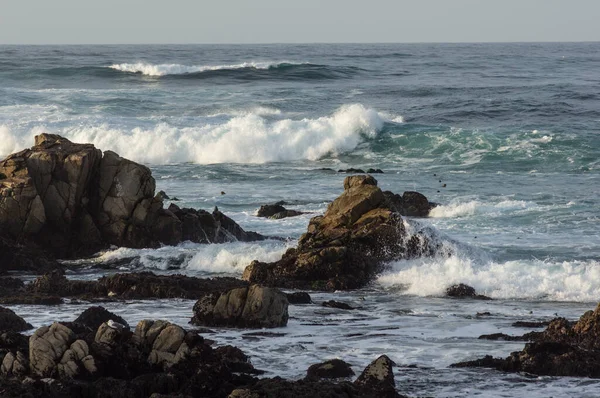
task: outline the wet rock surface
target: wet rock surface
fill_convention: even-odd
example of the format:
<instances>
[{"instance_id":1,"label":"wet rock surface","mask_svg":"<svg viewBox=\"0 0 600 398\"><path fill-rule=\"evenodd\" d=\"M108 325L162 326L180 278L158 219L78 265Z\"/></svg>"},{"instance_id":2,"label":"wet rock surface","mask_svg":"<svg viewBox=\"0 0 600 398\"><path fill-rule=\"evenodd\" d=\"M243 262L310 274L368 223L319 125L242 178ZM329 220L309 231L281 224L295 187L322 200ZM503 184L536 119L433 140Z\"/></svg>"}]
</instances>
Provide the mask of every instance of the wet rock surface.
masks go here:
<instances>
[{"instance_id":1,"label":"wet rock surface","mask_svg":"<svg viewBox=\"0 0 600 398\"><path fill-rule=\"evenodd\" d=\"M334 360L329 360L322 363L311 365L308 369L306 379L310 380L327 379L348 378L354 376L355 374L350 365L345 361L338 359L332 359Z\"/></svg>"},{"instance_id":2,"label":"wet rock surface","mask_svg":"<svg viewBox=\"0 0 600 398\"><path fill-rule=\"evenodd\" d=\"M175 211L163 208L164 194L155 195L155 180L147 167L123 158L111 151L103 152L90 144L76 144L58 135L42 134L35 137L35 146L9 156L0 162L0 172L5 178L0 179L0 233L4 238L22 245L35 245L58 257L79 257L96 252L111 245L136 248L156 247L162 244L173 245L189 239L203 244L239 240L246 241L264 239L261 235L245 231L232 220L216 210L212 214L201 211ZM18 269L31 267L28 255L16 253L6 263ZM2 247L6 244L0 243L0 257L9 256ZM33 268L43 268L40 264Z\"/></svg>"},{"instance_id":3,"label":"wet rock surface","mask_svg":"<svg viewBox=\"0 0 600 398\"><path fill-rule=\"evenodd\" d=\"M305 213L299 211L286 209L283 205L279 204L273 204L271 205L265 205L261 206L257 212L257 217L264 217L272 219L281 219L285 218L299 216Z\"/></svg>"},{"instance_id":4,"label":"wet rock surface","mask_svg":"<svg viewBox=\"0 0 600 398\"><path fill-rule=\"evenodd\" d=\"M522 351L513 352L510 356L504 359L487 356L482 359L454 364L453 367L489 367L508 372L525 372L538 375L561 376L570 376L600 378L600 305L593 311L588 311L575 323L570 322L563 318L558 318L550 322L546 330L542 332L532 332L536 341L526 344Z\"/></svg>"},{"instance_id":5,"label":"wet rock surface","mask_svg":"<svg viewBox=\"0 0 600 398\"><path fill-rule=\"evenodd\" d=\"M294 292L292 293L286 293L286 296L288 300L289 304L295 305L306 304L312 304L312 300L310 296L307 292Z\"/></svg>"},{"instance_id":6,"label":"wet rock surface","mask_svg":"<svg viewBox=\"0 0 600 398\"><path fill-rule=\"evenodd\" d=\"M389 203L373 177L363 175L347 177L344 181L344 193L330 204L325 214L311 219L307 232L300 239L297 248L289 249L278 262L271 263L253 262L245 270L243 277L248 282L280 287L319 290L331 290L360 288L373 279L378 272L382 271L384 263L397 259L431 255L435 250L426 237L418 234L409 235L406 230L401 215L390 208Z\"/></svg>"},{"instance_id":7,"label":"wet rock surface","mask_svg":"<svg viewBox=\"0 0 600 398\"><path fill-rule=\"evenodd\" d=\"M17 332L21 332L32 328L32 326L19 316L15 312L8 308L0 307L0 331Z\"/></svg>"}]
</instances>

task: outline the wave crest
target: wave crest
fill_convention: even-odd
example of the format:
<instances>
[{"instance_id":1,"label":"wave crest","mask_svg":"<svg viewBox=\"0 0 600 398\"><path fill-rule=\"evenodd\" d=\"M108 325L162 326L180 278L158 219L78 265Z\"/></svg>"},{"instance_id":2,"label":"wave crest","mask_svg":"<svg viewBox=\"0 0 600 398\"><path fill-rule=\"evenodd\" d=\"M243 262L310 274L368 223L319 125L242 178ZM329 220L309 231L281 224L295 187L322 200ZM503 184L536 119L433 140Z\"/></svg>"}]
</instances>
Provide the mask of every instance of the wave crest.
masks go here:
<instances>
[{"instance_id":1,"label":"wave crest","mask_svg":"<svg viewBox=\"0 0 600 398\"><path fill-rule=\"evenodd\" d=\"M160 64L138 63L129 63L114 64L108 67L122 72L135 73L140 73L144 75L157 77L169 75L180 75L222 70L252 69L263 70L273 69L281 67L300 65L309 65L309 62L301 62L282 61L278 62L246 62L237 64L221 65L192 65L192 66L177 64Z\"/></svg>"},{"instance_id":2,"label":"wave crest","mask_svg":"<svg viewBox=\"0 0 600 398\"><path fill-rule=\"evenodd\" d=\"M352 151L366 138L374 138L383 128L385 122L389 121L383 114L359 104L342 106L333 115L316 118L274 120L253 112L231 117L227 121L216 124L209 123L191 127L175 127L166 123L160 123L149 128L139 127L129 130L103 125L78 125L59 131L51 131L79 143L93 143L97 148L114 151L127 158L143 163L160 164L192 162L200 164L229 163L260 163L301 160L317 160L329 155L335 155ZM31 145L33 134L44 132L44 128L37 127L28 133L16 136L5 127L0 129L1 144L0 151L5 155Z\"/></svg>"}]
</instances>

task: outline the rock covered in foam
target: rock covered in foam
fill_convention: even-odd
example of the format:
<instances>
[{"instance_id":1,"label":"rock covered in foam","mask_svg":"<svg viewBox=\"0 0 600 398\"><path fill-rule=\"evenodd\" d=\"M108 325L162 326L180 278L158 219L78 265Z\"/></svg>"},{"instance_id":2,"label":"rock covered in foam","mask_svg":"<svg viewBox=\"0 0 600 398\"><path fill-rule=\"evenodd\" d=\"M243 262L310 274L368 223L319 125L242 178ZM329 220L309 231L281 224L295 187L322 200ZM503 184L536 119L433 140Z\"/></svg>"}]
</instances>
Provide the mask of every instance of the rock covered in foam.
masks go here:
<instances>
[{"instance_id":1,"label":"rock covered in foam","mask_svg":"<svg viewBox=\"0 0 600 398\"><path fill-rule=\"evenodd\" d=\"M385 195L377 185L377 181L372 176L360 175L347 177L344 181L344 192L330 204L325 214L311 219L307 232L300 239L297 248L288 250L279 261L272 263L253 262L245 269L243 278L253 283L293 288L334 290L359 288L366 284L383 269L383 264L392 260L432 254L433 250L427 238L415 235L409 236L405 228L401 215L391 207Z\"/></svg>"}]
</instances>

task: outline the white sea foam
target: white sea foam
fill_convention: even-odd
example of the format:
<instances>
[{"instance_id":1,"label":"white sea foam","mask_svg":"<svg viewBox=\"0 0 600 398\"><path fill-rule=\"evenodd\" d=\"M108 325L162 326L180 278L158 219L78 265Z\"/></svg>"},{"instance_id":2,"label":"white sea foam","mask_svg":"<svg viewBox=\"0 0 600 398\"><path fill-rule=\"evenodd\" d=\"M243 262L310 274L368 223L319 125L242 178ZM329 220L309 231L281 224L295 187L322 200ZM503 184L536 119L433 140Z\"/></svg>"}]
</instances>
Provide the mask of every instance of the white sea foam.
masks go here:
<instances>
[{"instance_id":1,"label":"white sea foam","mask_svg":"<svg viewBox=\"0 0 600 398\"><path fill-rule=\"evenodd\" d=\"M139 264L145 268L165 270L175 268L188 271L195 271L203 273L210 273L241 274L246 266L254 260L269 262L278 260L289 247L288 243L276 241L263 241L265 242L249 243L238 242L223 244L196 244L188 242L175 246L166 246L159 249L138 249L120 248L106 252L97 258L96 262L105 262L134 257L139 257Z\"/></svg>"},{"instance_id":2,"label":"white sea foam","mask_svg":"<svg viewBox=\"0 0 600 398\"><path fill-rule=\"evenodd\" d=\"M530 202L514 200L506 200L493 204L475 200L467 202L454 201L446 205L440 205L431 210L429 216L436 218L449 218L470 216L474 215L492 213L498 213L526 209L536 205Z\"/></svg>"},{"instance_id":3,"label":"white sea foam","mask_svg":"<svg viewBox=\"0 0 600 398\"><path fill-rule=\"evenodd\" d=\"M107 125L92 125L80 124L61 130L48 132L60 134L75 142L90 143L104 150L112 150L127 158L144 163L158 164L192 162L201 164L220 163L259 163L307 159L316 160L328 155L336 155L354 150L367 137L375 137L388 119L376 111L358 104L344 106L330 116L316 118L271 120L255 113L251 113L232 117L227 121L216 124L205 123L197 126L181 128L162 123L146 128L139 127L128 130ZM31 136L48 130L39 126L28 133L17 135L6 128L2 129L3 142L0 146L0 153L4 155L32 145Z\"/></svg>"},{"instance_id":4,"label":"white sea foam","mask_svg":"<svg viewBox=\"0 0 600 398\"><path fill-rule=\"evenodd\" d=\"M168 64L131 63L112 64L109 68L124 72L135 73L140 73L149 76L154 76L177 75L219 70L254 69L266 70L271 68L275 68L284 65L296 65L309 64L305 62L300 63L288 61L270 62L266 61L264 62L246 62L237 64L219 65L194 65Z\"/></svg>"},{"instance_id":5,"label":"white sea foam","mask_svg":"<svg viewBox=\"0 0 600 398\"><path fill-rule=\"evenodd\" d=\"M383 286L401 286L406 287L405 293L419 296L442 295L447 287L457 283L464 283L474 287L480 293L495 298L530 298L560 301L596 301L600 295L600 262L592 260L584 261L573 260L569 261L519 260L503 262L492 261L484 263L459 254L447 257L440 257L396 262L391 265L392 269L377 279Z\"/></svg>"}]
</instances>

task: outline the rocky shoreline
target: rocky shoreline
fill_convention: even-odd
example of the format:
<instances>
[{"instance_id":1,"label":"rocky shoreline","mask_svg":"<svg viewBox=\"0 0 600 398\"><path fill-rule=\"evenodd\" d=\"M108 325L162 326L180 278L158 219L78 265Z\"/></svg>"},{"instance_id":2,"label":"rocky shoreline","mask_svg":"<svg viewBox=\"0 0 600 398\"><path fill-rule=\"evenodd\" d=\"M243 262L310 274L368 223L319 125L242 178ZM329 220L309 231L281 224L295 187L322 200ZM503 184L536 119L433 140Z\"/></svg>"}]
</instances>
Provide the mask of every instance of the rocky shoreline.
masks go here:
<instances>
[{"instance_id":1,"label":"rocky shoreline","mask_svg":"<svg viewBox=\"0 0 600 398\"><path fill-rule=\"evenodd\" d=\"M35 146L0 161L0 274L23 272L41 275L27 284L13 274L0 276L0 305L59 305L65 302L95 303L147 299L196 299L190 314L190 330L163 320L143 320L131 329L126 320L98 307L90 307L75 320L44 326L26 335L33 327L8 308L0 307L0 396L181 397L191 396L252 398L263 397L399 397L394 380L393 361L382 353L352 382L353 371L340 359L310 366L304 380L290 381L276 377L263 379L240 348L229 346L216 347L199 333L195 327L271 328L287 326L289 305L317 305L306 292L283 293L280 289L330 291L360 289L372 281L390 261L440 255L438 245L420 230L408 232L404 217L425 217L436 204L417 192L405 192L401 195L381 190L372 175L346 176L343 193L329 205L324 215L313 217L296 247L287 251L279 261L269 262L253 261L245 270L242 278L198 278L182 275L159 275L149 272L115 273L93 281L69 280L64 273L67 266L56 258L82 258L112 245L135 248L175 245L184 241L206 244L269 239L244 229L216 208L211 212L172 205L164 209L164 192L155 195L155 182L148 168L87 144L75 144L59 136L43 134L35 138ZM544 332L532 332L520 337L493 335L480 338L531 341L521 350L504 359L488 357L473 361L457 363L453 367L487 367L506 372L526 372L538 375L600 377L600 346L595 339L600 335L600 306L573 324L561 318L551 321ZM257 216L279 219L303 214L277 204L260 207ZM446 296L459 299L488 300L468 285L449 285ZM330 300L321 305L351 311L350 305Z\"/></svg>"}]
</instances>

